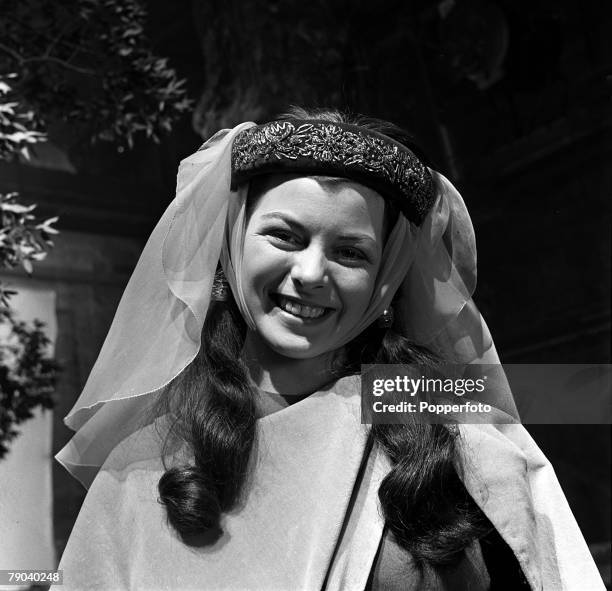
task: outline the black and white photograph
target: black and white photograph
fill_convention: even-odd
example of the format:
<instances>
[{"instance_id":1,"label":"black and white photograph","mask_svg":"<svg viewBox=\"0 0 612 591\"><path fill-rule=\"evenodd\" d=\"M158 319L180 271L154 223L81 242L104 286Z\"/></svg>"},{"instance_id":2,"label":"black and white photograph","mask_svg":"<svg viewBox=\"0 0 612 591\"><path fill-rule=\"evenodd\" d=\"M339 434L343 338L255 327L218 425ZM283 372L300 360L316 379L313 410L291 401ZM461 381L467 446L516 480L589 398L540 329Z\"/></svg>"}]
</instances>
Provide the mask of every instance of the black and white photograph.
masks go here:
<instances>
[{"instance_id":1,"label":"black and white photograph","mask_svg":"<svg viewBox=\"0 0 612 591\"><path fill-rule=\"evenodd\" d=\"M611 495L612 399L611 321L612 87L612 5L602 0L312 0L0 0L0 591L603 591L612 589Z\"/></svg>"}]
</instances>

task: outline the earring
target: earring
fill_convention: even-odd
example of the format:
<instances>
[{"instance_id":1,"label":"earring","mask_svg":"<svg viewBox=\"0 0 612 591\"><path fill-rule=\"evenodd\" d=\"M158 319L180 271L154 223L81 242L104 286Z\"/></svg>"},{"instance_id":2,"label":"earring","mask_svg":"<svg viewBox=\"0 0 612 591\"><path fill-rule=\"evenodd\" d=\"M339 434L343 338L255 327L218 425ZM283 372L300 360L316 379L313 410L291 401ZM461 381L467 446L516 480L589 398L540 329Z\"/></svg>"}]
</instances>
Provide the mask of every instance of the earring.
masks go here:
<instances>
[{"instance_id":1,"label":"earring","mask_svg":"<svg viewBox=\"0 0 612 591\"><path fill-rule=\"evenodd\" d=\"M230 289L229 284L221 268L216 271L214 278L211 293L211 299L214 301L227 301L229 297L229 293Z\"/></svg>"},{"instance_id":2,"label":"earring","mask_svg":"<svg viewBox=\"0 0 612 591\"><path fill-rule=\"evenodd\" d=\"M394 315L393 310L390 305L388 308L384 310L382 314L378 317L377 322L377 327L387 329L393 325L394 319Z\"/></svg>"}]
</instances>

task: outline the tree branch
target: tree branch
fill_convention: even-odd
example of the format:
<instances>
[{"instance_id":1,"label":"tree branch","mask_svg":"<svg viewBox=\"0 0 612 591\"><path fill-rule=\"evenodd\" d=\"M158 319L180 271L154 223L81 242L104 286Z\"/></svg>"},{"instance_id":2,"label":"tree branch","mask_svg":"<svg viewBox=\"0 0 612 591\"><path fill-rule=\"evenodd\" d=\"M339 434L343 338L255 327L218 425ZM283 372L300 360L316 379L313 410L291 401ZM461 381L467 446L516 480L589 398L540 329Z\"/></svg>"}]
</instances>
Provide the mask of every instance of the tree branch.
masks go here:
<instances>
[{"instance_id":1,"label":"tree branch","mask_svg":"<svg viewBox=\"0 0 612 591\"><path fill-rule=\"evenodd\" d=\"M20 65L21 65L33 62L50 62L61 66L66 69L85 75L95 75L95 71L90 69L78 67L62 59L51 56L46 56L26 58L21 55L9 47L1 43L0 44L0 49L18 61Z\"/></svg>"},{"instance_id":2,"label":"tree branch","mask_svg":"<svg viewBox=\"0 0 612 591\"><path fill-rule=\"evenodd\" d=\"M69 63L61 59L51 56L42 56L40 57L36 57L24 59L22 62L23 64L31 62L49 62L57 64L67 69L81 74L93 76L97 73L95 71L87 68L82 68Z\"/></svg>"},{"instance_id":3,"label":"tree branch","mask_svg":"<svg viewBox=\"0 0 612 591\"><path fill-rule=\"evenodd\" d=\"M9 47L5 46L4 44L0 43L0 49L21 63L22 63L24 58L18 53Z\"/></svg>"}]
</instances>

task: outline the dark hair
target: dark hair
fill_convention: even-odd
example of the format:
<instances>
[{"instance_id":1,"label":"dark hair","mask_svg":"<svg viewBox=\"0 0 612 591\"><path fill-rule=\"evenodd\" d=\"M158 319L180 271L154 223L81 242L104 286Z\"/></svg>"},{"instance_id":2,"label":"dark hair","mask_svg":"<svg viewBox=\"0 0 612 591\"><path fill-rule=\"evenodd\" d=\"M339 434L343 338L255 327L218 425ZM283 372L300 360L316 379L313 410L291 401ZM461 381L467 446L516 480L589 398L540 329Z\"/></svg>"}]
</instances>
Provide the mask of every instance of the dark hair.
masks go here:
<instances>
[{"instance_id":1,"label":"dark hair","mask_svg":"<svg viewBox=\"0 0 612 591\"><path fill-rule=\"evenodd\" d=\"M232 297L226 302L213 302L203 327L201 349L192 364L174 380L160 400L159 412L167 413L171 423L171 434L190 445L194 453L194 464L169 468L161 478L158 485L161 503L165 504L169 521L187 543L205 531L218 531L220 516L238 503L247 477L247 470L256 432L256 393L251 385L247 368L241 357L246 331L246 325ZM466 547L488 530L488 523L465 489L455 469L457 432L443 425L414 423L401 425L372 425L371 436L386 452L394 466L379 487L379 496L387 525L400 545L409 551L417 564L444 565L459 559ZM361 363L416 363L433 366L437 360L427 349L415 345L392 328L384 329L372 325L345 347L341 362L334 368L338 377L359 372ZM417 152L403 131L389 123L361 117L349 117L333 111L310 111L294 108L287 116L358 124L386 134Z\"/></svg>"}]
</instances>

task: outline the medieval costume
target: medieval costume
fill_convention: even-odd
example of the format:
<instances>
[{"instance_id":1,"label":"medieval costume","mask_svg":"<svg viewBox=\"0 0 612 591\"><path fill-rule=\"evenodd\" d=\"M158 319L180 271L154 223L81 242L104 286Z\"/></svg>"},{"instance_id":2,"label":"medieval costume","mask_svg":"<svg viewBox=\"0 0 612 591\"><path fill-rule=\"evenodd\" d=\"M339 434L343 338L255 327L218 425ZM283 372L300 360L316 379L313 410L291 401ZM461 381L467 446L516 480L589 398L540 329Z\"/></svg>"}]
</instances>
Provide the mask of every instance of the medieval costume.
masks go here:
<instances>
[{"instance_id":1,"label":"medieval costume","mask_svg":"<svg viewBox=\"0 0 612 591\"><path fill-rule=\"evenodd\" d=\"M389 458L372 442L360 418L361 384L358 376L346 376L285 409L270 393L262 392L255 444L243 502L222 516L220 537L198 546L186 545L169 525L158 498L157 483L168 465L189 461L189 448L162 446L169 427L167 418L151 411L166 386L187 368L197 354L219 260L247 326L255 328L240 285L248 183L256 175L282 172L345 177L375 189L400 212L388 236L369 308L344 342L357 336L386 310L393 297L403 333L449 360L466 364L500 364L488 329L472 299L476 276L476 251L472 224L462 199L448 179L424 166L410 150L384 135L358 126L324 121L286 119L259 126L248 123L218 133L180 165L176 196L153 232L123 296L107 338L83 392L66 421L77 433L56 458L90 489L61 561L65 589L338 589L395 588L389 569L398 565L378 504L377 489L390 468ZM514 557L530 589L605 589L548 461L519 422L507 381L502 378L487 395L503 419L499 423L459 424L460 478ZM482 558L487 549L474 543L454 571L429 577L407 563L402 589L490 588L495 575Z\"/></svg>"}]
</instances>

